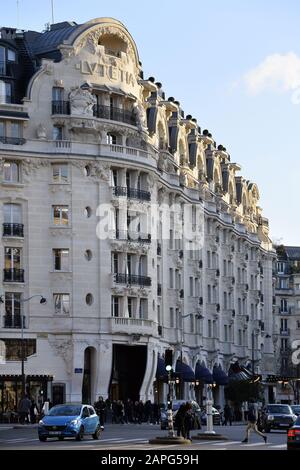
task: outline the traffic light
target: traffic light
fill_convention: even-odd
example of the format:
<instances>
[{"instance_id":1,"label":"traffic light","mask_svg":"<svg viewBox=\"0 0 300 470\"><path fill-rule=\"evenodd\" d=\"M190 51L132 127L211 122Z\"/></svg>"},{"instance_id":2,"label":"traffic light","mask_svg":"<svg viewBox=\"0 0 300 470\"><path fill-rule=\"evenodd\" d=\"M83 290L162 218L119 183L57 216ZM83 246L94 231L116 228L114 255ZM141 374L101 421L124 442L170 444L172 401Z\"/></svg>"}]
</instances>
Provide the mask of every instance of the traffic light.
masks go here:
<instances>
[{"instance_id":1,"label":"traffic light","mask_svg":"<svg viewBox=\"0 0 300 470\"><path fill-rule=\"evenodd\" d=\"M172 367L173 357L173 353L172 349L169 349L165 350L165 367L166 369L168 365L169 366Z\"/></svg>"}]
</instances>

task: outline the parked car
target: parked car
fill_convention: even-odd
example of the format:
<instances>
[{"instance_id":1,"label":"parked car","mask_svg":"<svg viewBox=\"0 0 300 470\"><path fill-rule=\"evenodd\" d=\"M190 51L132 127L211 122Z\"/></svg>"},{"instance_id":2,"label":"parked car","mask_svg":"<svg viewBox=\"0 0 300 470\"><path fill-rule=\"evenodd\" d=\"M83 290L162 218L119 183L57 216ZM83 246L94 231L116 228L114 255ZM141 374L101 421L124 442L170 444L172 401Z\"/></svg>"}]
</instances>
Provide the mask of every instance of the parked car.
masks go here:
<instances>
[{"instance_id":1,"label":"parked car","mask_svg":"<svg viewBox=\"0 0 300 470\"><path fill-rule=\"evenodd\" d=\"M292 410L295 415L299 416L300 414L300 405L291 405Z\"/></svg>"},{"instance_id":2,"label":"parked car","mask_svg":"<svg viewBox=\"0 0 300 470\"><path fill-rule=\"evenodd\" d=\"M269 404L263 412L261 416L261 426L265 432L269 432L273 429L288 429L293 426L297 418L292 409L289 405L285 404Z\"/></svg>"},{"instance_id":3,"label":"parked car","mask_svg":"<svg viewBox=\"0 0 300 470\"><path fill-rule=\"evenodd\" d=\"M84 435L89 434L95 439L99 439L101 431L99 418L92 406L82 404L78 405L70 404L65 404L52 407L46 415L39 421L38 430L39 440L44 442L51 437L58 437L59 440L63 440L66 437L73 437L78 441L82 440Z\"/></svg>"},{"instance_id":4,"label":"parked car","mask_svg":"<svg viewBox=\"0 0 300 470\"><path fill-rule=\"evenodd\" d=\"M300 416L298 416L297 419L292 427L288 430L287 437L287 450L300 449Z\"/></svg>"},{"instance_id":5,"label":"parked car","mask_svg":"<svg viewBox=\"0 0 300 470\"><path fill-rule=\"evenodd\" d=\"M212 407L213 425L220 425L221 423L221 415L219 411L216 408ZM207 423L207 419L206 410L203 410L201 414L201 423L202 425L206 425Z\"/></svg>"},{"instance_id":6,"label":"parked car","mask_svg":"<svg viewBox=\"0 0 300 470\"><path fill-rule=\"evenodd\" d=\"M199 429L201 426L201 409L197 402L193 401L194 400L190 400L187 402L191 403L192 407L192 412L194 420L193 419L194 424L192 429ZM161 417L160 419L161 429L164 430L168 429L168 427L167 406L165 405L161 410ZM174 400L172 404L173 418L173 422L175 423L175 420L176 414L182 404L185 404L187 401L185 400ZM174 425L175 428L175 424Z\"/></svg>"}]
</instances>

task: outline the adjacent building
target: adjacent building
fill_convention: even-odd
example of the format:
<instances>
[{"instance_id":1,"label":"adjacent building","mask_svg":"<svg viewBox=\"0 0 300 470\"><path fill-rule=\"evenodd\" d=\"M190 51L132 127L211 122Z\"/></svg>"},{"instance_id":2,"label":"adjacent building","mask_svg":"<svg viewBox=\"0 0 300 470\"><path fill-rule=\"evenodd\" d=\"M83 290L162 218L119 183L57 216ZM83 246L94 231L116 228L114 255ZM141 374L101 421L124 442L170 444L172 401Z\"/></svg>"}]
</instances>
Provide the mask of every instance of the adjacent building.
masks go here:
<instances>
[{"instance_id":1,"label":"adjacent building","mask_svg":"<svg viewBox=\"0 0 300 470\"><path fill-rule=\"evenodd\" d=\"M296 353L293 361L293 355L300 346L300 247L278 245L276 249L277 255L277 259L274 266L275 270L275 290L276 300L274 330L274 340L276 352L277 398L278 402L294 404L294 402L299 402L300 394L299 381L295 380L300 377L300 365L295 362L299 362Z\"/></svg>"},{"instance_id":2,"label":"adjacent building","mask_svg":"<svg viewBox=\"0 0 300 470\"><path fill-rule=\"evenodd\" d=\"M268 235L268 220L262 216L257 185L240 175L241 166L233 162L224 145L217 145L209 131L200 127L196 118L186 115L175 97L166 98L162 85L152 77L144 78L136 44L124 25L111 18L99 18L80 25L70 22L55 24L42 33L2 27L0 41L0 151L1 171L0 194L0 220L2 227L0 262L2 268L0 318L0 405L3 411L14 408L20 397L24 376L27 390L39 401L48 395L55 404L65 401L94 401L97 396L165 401L167 391L163 367L164 350L173 349L174 369L180 372L181 381L176 387L176 397L200 399L208 373L215 379L215 403L224 404L223 387L230 365L237 361L252 372L266 376L274 373L272 265L276 256ZM47 299L47 304L40 304L41 295Z\"/></svg>"}]
</instances>

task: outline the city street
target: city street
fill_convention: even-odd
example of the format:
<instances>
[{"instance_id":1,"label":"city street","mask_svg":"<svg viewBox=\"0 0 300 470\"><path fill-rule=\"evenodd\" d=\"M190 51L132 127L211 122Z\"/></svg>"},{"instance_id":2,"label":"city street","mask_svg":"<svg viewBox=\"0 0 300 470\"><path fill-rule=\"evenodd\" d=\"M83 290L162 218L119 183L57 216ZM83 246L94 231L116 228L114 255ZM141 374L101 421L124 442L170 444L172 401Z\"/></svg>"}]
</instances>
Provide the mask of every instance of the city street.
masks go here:
<instances>
[{"instance_id":1,"label":"city street","mask_svg":"<svg viewBox=\"0 0 300 470\"><path fill-rule=\"evenodd\" d=\"M137 424L119 425L107 425L104 430L99 441L93 440L90 436L86 436L83 441L79 442L71 439L67 439L63 441L59 441L55 438L49 440L45 443L40 442L37 435L37 428L29 427L20 428L20 426L16 429L13 424L4 424L0 426L0 450L26 450L30 449L35 450L78 450L82 449L93 450L156 450L166 449L175 450L220 450L286 450L286 432L282 431L274 431L267 435L268 439L266 445L258 435L251 434L248 444L242 444L241 441L245 436L245 425L236 425L224 427L214 427L215 431L225 436L228 440L214 441L202 440L204 441L193 440L191 445L178 446L152 445L148 443L148 440L160 436L167 436L167 431L161 431L158 425ZM192 431L191 436L196 435L200 431ZM203 426L201 432L206 431Z\"/></svg>"}]
</instances>

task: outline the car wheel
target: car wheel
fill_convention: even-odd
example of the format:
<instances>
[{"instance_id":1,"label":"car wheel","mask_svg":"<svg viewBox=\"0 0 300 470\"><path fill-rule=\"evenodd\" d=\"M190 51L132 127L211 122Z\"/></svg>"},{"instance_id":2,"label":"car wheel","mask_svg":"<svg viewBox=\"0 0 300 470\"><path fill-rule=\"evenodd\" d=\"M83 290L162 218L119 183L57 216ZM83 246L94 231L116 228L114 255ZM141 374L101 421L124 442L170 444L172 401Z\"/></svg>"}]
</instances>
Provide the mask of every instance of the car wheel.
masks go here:
<instances>
[{"instance_id":1,"label":"car wheel","mask_svg":"<svg viewBox=\"0 0 300 470\"><path fill-rule=\"evenodd\" d=\"M47 438L48 437L40 436L39 435L39 440L42 442L46 442Z\"/></svg>"},{"instance_id":2,"label":"car wheel","mask_svg":"<svg viewBox=\"0 0 300 470\"><path fill-rule=\"evenodd\" d=\"M92 435L93 439L98 440L100 436L101 432L101 430L100 426L97 426L96 430L95 431Z\"/></svg>"},{"instance_id":3,"label":"car wheel","mask_svg":"<svg viewBox=\"0 0 300 470\"><path fill-rule=\"evenodd\" d=\"M63 436L59 436L58 439L59 441L63 441L64 439L64 437Z\"/></svg>"},{"instance_id":4,"label":"car wheel","mask_svg":"<svg viewBox=\"0 0 300 470\"><path fill-rule=\"evenodd\" d=\"M83 426L82 426L79 431L76 437L77 442L78 441L82 441L84 434L84 430Z\"/></svg>"}]
</instances>

